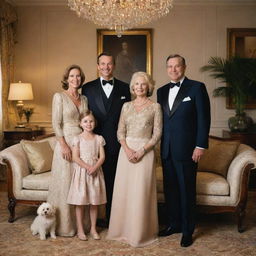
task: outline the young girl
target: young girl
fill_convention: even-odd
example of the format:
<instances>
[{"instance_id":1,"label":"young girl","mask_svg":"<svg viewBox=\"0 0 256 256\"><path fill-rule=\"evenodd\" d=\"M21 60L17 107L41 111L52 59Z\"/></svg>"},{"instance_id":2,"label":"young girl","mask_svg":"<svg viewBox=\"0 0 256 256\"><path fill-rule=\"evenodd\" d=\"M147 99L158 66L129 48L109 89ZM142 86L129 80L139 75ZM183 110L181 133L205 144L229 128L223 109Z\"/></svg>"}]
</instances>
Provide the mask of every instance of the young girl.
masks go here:
<instances>
[{"instance_id":1,"label":"young girl","mask_svg":"<svg viewBox=\"0 0 256 256\"><path fill-rule=\"evenodd\" d=\"M80 135L76 136L73 141L72 151L73 165L73 173L67 201L68 204L75 205L77 228L77 235L80 240L87 240L84 230L83 223L85 205L89 205L90 211L91 226L90 233L93 239L99 240L100 237L96 230L96 225L98 205L106 203L106 197L104 177L101 167L104 161L105 157L104 149L105 141L102 136L94 134L93 131L96 125L96 121L91 111L88 111L80 116L80 125L84 131Z\"/></svg>"}]
</instances>

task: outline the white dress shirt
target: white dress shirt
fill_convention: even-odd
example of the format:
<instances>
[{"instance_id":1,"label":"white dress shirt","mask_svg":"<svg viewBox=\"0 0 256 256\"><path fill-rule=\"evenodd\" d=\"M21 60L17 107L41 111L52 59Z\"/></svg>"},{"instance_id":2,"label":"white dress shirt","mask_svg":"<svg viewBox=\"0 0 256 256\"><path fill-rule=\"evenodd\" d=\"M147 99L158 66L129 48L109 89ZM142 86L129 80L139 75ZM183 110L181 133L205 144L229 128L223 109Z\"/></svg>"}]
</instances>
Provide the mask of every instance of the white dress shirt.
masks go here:
<instances>
[{"instance_id":1,"label":"white dress shirt","mask_svg":"<svg viewBox=\"0 0 256 256\"><path fill-rule=\"evenodd\" d=\"M168 100L170 110L170 112L173 106L174 101L177 95L179 90L182 85L183 82L185 78L184 76L179 82L180 82L180 86L178 87L179 86L174 86L174 87L169 89L169 93ZM172 83L178 83L176 82L175 82L171 80Z\"/></svg>"},{"instance_id":2,"label":"white dress shirt","mask_svg":"<svg viewBox=\"0 0 256 256\"><path fill-rule=\"evenodd\" d=\"M102 88L104 91L108 99L113 89L113 85L112 85L108 83L106 83L103 87L102 80L106 80L102 77L100 77L101 84ZM114 84L114 80L113 77L108 80L113 80L113 84Z\"/></svg>"}]
</instances>

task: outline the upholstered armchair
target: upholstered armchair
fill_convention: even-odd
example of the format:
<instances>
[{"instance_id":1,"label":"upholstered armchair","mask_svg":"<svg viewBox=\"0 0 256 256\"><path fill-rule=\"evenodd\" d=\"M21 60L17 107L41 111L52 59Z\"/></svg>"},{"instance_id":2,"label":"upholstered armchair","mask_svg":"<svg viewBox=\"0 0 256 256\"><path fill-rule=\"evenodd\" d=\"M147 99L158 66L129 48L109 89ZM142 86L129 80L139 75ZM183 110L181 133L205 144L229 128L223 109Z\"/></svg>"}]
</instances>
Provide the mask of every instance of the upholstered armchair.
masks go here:
<instances>
[{"instance_id":1,"label":"upholstered armchair","mask_svg":"<svg viewBox=\"0 0 256 256\"><path fill-rule=\"evenodd\" d=\"M256 164L256 152L253 148L235 141L210 136L209 141L209 148L205 153L198 165L197 180L197 202L198 210L207 213L214 213L233 212L237 214L238 220L238 231L243 232L242 220L244 219L247 200L249 175L251 170ZM157 178L158 200L160 202L164 202L162 167L157 155Z\"/></svg>"},{"instance_id":2,"label":"upholstered armchair","mask_svg":"<svg viewBox=\"0 0 256 256\"><path fill-rule=\"evenodd\" d=\"M50 168L52 160L52 155L56 140L54 136L52 135L42 139L32 142L27 141L19 143L7 148L0 152L1 163L7 165L7 182L8 198L9 202L8 207L10 213L9 222L13 222L15 219L15 206L18 204L32 205L37 206L47 199L48 189L51 172L50 173Z\"/></svg>"}]
</instances>

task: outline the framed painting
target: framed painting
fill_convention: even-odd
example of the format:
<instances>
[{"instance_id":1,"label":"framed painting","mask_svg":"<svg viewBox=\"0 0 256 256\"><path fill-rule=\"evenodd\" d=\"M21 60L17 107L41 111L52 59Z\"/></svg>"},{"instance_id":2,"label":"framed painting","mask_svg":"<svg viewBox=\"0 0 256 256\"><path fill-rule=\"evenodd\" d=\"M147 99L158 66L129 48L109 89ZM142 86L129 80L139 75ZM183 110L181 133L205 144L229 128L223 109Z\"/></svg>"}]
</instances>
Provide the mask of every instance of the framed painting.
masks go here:
<instances>
[{"instance_id":1,"label":"framed painting","mask_svg":"<svg viewBox=\"0 0 256 256\"><path fill-rule=\"evenodd\" d=\"M142 71L146 72L152 76L152 30L148 29L128 30L123 32L121 37L117 37L116 32L109 30L97 29L97 51L98 55L103 52L107 52L113 55L115 60L115 66L114 75L116 78L128 83L130 82L132 74L138 71Z\"/></svg>"},{"instance_id":2,"label":"framed painting","mask_svg":"<svg viewBox=\"0 0 256 256\"><path fill-rule=\"evenodd\" d=\"M256 28L228 28L227 31L227 57L229 58L233 56L239 56L245 58L256 58ZM247 109L255 109L256 107L256 100L248 98L247 103L245 107ZM232 99L231 98L227 98L227 100L226 105L228 109L233 109L234 107L232 103Z\"/></svg>"}]
</instances>

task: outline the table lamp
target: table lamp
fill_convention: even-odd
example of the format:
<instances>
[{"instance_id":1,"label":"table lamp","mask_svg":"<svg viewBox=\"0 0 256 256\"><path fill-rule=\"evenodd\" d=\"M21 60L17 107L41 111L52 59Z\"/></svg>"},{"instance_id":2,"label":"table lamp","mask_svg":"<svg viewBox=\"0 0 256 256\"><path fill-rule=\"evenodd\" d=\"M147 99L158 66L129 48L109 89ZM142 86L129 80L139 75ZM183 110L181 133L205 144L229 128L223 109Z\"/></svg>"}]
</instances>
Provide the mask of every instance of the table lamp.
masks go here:
<instances>
[{"instance_id":1,"label":"table lamp","mask_svg":"<svg viewBox=\"0 0 256 256\"><path fill-rule=\"evenodd\" d=\"M16 108L17 106L17 111L19 116L20 122L18 122L16 127L19 128L23 128L25 127L23 123L22 124L23 109L24 103L23 105L23 100L33 100L33 94L32 87L31 83L22 83L20 80L19 83L11 83L10 86L8 98L8 100L15 100L17 101Z\"/></svg>"}]
</instances>

